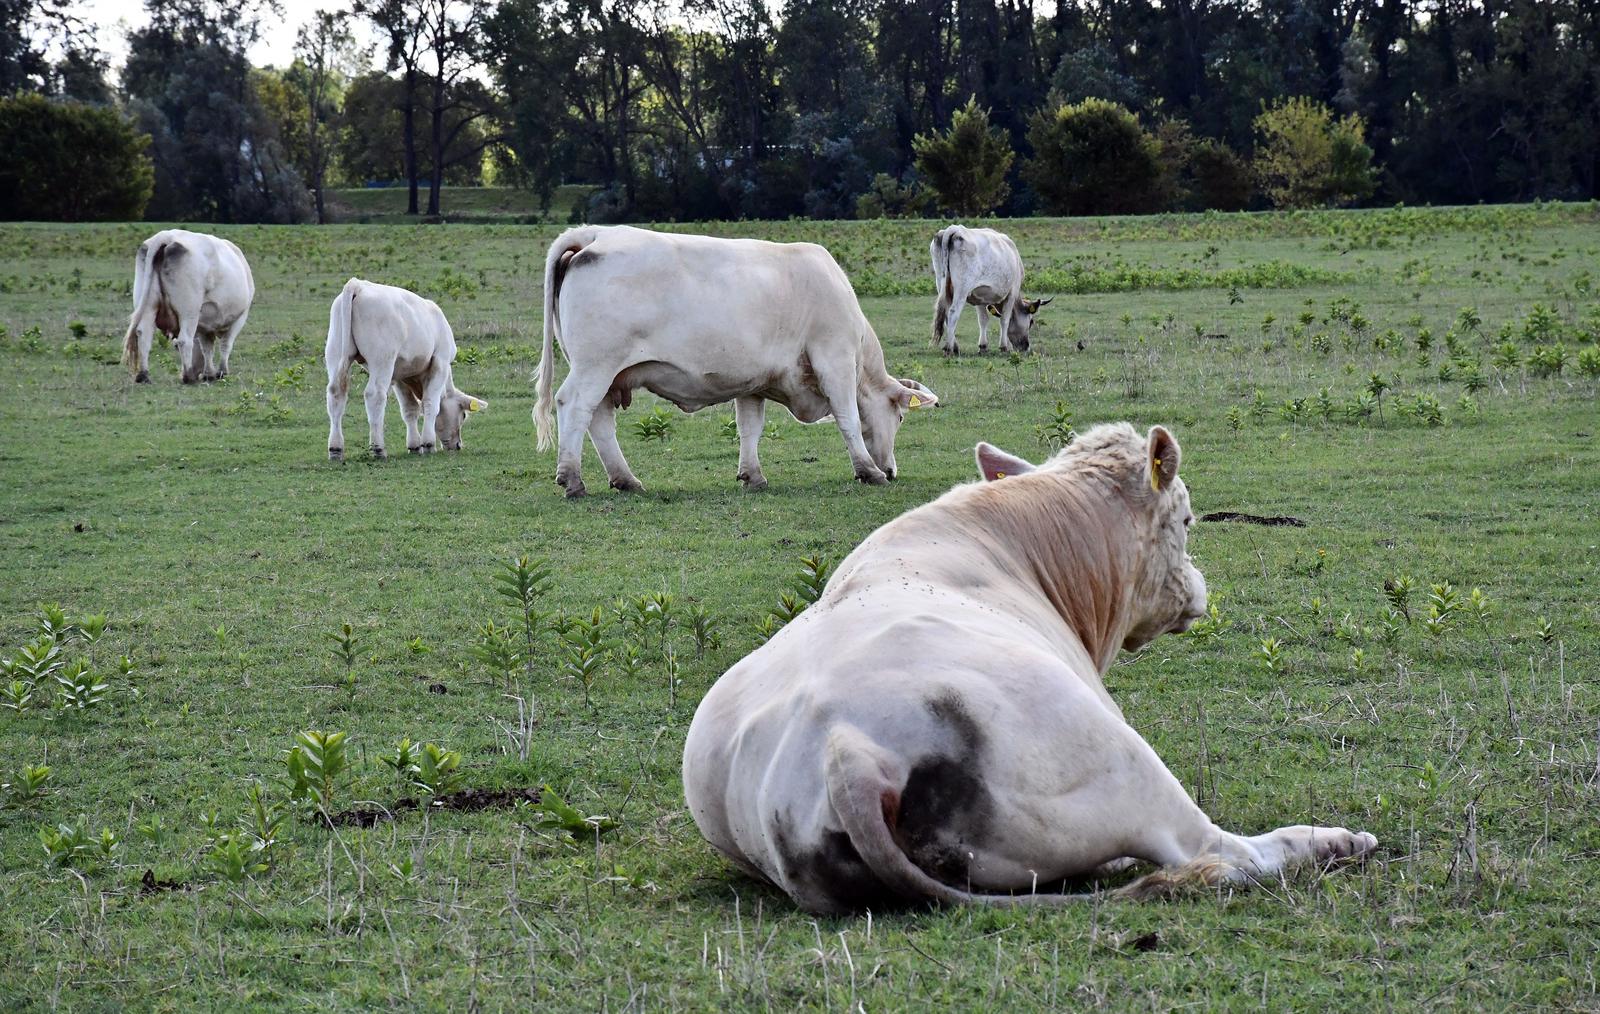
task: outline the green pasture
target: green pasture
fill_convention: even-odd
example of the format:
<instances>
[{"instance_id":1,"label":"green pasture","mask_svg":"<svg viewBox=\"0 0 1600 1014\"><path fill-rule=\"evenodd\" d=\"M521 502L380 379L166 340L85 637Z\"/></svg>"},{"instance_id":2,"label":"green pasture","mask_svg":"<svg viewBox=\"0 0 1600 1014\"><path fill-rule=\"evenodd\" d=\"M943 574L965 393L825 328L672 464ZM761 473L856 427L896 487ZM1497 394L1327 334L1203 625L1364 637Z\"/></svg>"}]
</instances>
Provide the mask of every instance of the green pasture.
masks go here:
<instances>
[{"instance_id":1,"label":"green pasture","mask_svg":"<svg viewBox=\"0 0 1600 1014\"><path fill-rule=\"evenodd\" d=\"M622 444L647 493L614 494L589 453L589 498L564 501L530 423L543 255L557 225L218 227L251 258L259 294L226 382L185 388L161 345L141 387L118 364L135 252L151 225L0 225L0 656L12 660L37 637L41 604L110 617L103 637L63 649L108 687L94 706L67 709L53 677L0 720L0 1006L9 1009L755 1009L1596 1008L1600 921L1600 208L1548 206L1003 222L1030 265L1029 295L1053 294L1028 356L978 355L971 313L961 323L962 358L945 360L930 339L929 222L722 223L697 230L824 243L853 277L895 375L920 378L941 404L908 417L897 448L902 479L883 489L857 485L836 430L769 413L763 494L740 490L728 408L671 417L663 440L635 432L655 403L645 394L621 417ZM1190 539L1217 611L1198 631L1122 657L1105 679L1128 716L1220 824L1250 834L1293 823L1336 823L1376 834L1379 854L1364 865L1234 892L1032 911L928 910L815 920L711 854L682 804L679 752L695 703L720 674L751 649L808 555L839 559L876 526L970 478L978 439L1036 458L1071 429L1115 418L1174 429L1196 511L1295 516L1305 527L1202 522ZM491 404L469 421L462 453L371 461L359 395L344 420L351 461L328 463L321 356L329 303L350 275L410 286L441 303L460 339L457 384ZM485 623L523 628L494 578L518 554L549 560L551 582L537 609L583 619L656 592L671 596L666 638L611 620L589 704L547 619L509 677L484 657ZM244 872L227 851L254 822L252 784L268 806L287 800L285 754L303 729L348 733L348 761L329 808L391 807L395 820L329 830L302 809L288 813L264 871ZM555 806L393 810L413 796L380 761L405 737L459 751L464 787L540 788L614 828L567 833ZM517 695L531 701L537 725L519 748ZM697 608L718 624L701 654L690 626ZM349 666L328 634L352 625ZM402 421L390 402L388 445L402 448ZM34 799L19 771L51 769Z\"/></svg>"},{"instance_id":2,"label":"green pasture","mask_svg":"<svg viewBox=\"0 0 1600 1014\"><path fill-rule=\"evenodd\" d=\"M532 191L512 188L445 186L441 194L441 217L450 222L491 223L566 222L574 206L585 198L592 187L572 185L557 187L548 212L541 209L538 195ZM328 190L331 218L336 221L366 224L414 224L416 220L405 214L408 192L406 186L373 188L341 188ZM419 190L419 207L425 209L429 196L425 181Z\"/></svg>"}]
</instances>

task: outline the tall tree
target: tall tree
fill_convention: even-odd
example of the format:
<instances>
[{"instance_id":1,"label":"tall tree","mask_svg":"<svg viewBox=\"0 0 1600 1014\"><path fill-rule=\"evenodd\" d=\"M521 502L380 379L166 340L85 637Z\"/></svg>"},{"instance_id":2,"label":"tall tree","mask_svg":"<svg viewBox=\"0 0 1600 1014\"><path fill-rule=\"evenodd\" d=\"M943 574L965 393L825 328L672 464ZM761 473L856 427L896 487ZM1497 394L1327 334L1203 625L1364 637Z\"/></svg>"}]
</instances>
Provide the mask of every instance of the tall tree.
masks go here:
<instances>
[{"instance_id":1,"label":"tall tree","mask_svg":"<svg viewBox=\"0 0 1600 1014\"><path fill-rule=\"evenodd\" d=\"M408 184L407 214L419 214L419 177L416 132L417 98L422 62L426 48L423 13L426 0L356 0L353 11L372 22L387 43L387 69L401 71L400 109L402 116L402 138L405 176Z\"/></svg>"},{"instance_id":2,"label":"tall tree","mask_svg":"<svg viewBox=\"0 0 1600 1014\"><path fill-rule=\"evenodd\" d=\"M491 94L483 89L465 87L464 75L475 67L483 51L482 26L490 10L487 0L425 0L421 5L421 34L427 51L433 59L428 80L430 159L432 169L427 213L432 217L439 214L447 151L462 130L492 114L494 110Z\"/></svg>"},{"instance_id":3,"label":"tall tree","mask_svg":"<svg viewBox=\"0 0 1600 1014\"><path fill-rule=\"evenodd\" d=\"M333 147L329 136L338 114L337 96L347 72L356 62L357 50L344 13L322 10L299 30L295 50L306 101L306 174L313 193L318 224L326 223L325 185Z\"/></svg>"}]
</instances>

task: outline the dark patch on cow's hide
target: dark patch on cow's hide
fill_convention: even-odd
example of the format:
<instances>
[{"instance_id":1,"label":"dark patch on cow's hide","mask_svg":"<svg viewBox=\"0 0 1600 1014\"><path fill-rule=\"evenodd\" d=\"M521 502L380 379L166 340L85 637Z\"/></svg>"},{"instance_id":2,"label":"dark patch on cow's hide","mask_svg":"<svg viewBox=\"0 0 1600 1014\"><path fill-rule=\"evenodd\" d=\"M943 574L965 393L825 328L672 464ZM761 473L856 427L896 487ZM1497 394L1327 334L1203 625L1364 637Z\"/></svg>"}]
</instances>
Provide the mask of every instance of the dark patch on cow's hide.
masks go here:
<instances>
[{"instance_id":1,"label":"dark patch on cow's hide","mask_svg":"<svg viewBox=\"0 0 1600 1014\"><path fill-rule=\"evenodd\" d=\"M895 837L912 861L935 878L964 890L968 885L969 856L983 845L994 816L994 802L983 781L983 755L986 745L986 736L958 693L946 692L927 701L928 710L948 729L953 739L948 753L930 753L912 767L900 800Z\"/></svg>"},{"instance_id":2,"label":"dark patch on cow's hide","mask_svg":"<svg viewBox=\"0 0 1600 1014\"><path fill-rule=\"evenodd\" d=\"M831 899L835 907L843 910L887 907L897 899L864 862L846 832L837 830L824 832L821 843L815 847L799 847L795 844L786 820L781 812L775 812L769 829L785 881L803 894Z\"/></svg>"},{"instance_id":3,"label":"dark patch on cow's hide","mask_svg":"<svg viewBox=\"0 0 1600 1014\"><path fill-rule=\"evenodd\" d=\"M572 256L567 264L567 270L572 270L586 266L591 266L597 263L603 258L604 254L591 246L580 249L577 253Z\"/></svg>"}]
</instances>

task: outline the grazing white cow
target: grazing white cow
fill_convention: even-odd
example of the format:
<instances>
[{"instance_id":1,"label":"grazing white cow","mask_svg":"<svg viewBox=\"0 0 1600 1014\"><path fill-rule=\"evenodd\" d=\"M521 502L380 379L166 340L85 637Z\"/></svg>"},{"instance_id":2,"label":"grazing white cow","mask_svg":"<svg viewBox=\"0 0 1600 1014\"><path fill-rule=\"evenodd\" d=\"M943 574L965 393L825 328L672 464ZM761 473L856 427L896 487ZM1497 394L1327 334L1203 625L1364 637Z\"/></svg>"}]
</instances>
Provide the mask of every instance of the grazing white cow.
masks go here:
<instances>
[{"instance_id":1,"label":"grazing white cow","mask_svg":"<svg viewBox=\"0 0 1600 1014\"><path fill-rule=\"evenodd\" d=\"M178 229L160 231L141 244L135 258L134 308L125 337L123 361L138 383L149 383L148 360L155 328L174 342L184 384L227 376L232 345L245 324L254 294L253 276L240 247L225 239Z\"/></svg>"},{"instance_id":2,"label":"grazing white cow","mask_svg":"<svg viewBox=\"0 0 1600 1014\"><path fill-rule=\"evenodd\" d=\"M1185 552L1190 500L1178 473L1179 447L1163 427L1143 437L1124 423L1097 426L1038 468L986 444L977 445L980 470L991 481L965 485L878 528L840 566L818 601L723 676L702 700L686 739L683 774L687 802L703 835L740 868L781 888L807 910L826 913L904 902L1058 903L1086 897L1047 893L1053 883L1132 856L1164 867L1119 893L1138 898L1179 881L1247 882L1297 865L1363 855L1376 846L1373 836L1334 827L1289 826L1255 836L1235 835L1214 824L1121 713L1101 681L1119 651L1186 628L1205 610L1207 586Z\"/></svg>"},{"instance_id":3,"label":"grazing white cow","mask_svg":"<svg viewBox=\"0 0 1600 1014\"><path fill-rule=\"evenodd\" d=\"M436 449L460 450L462 422L467 414L487 407L487 403L455 388L451 367L457 351L452 329L437 304L402 288L351 278L331 306L325 358L328 373L327 404L330 426L328 453L331 460L343 460L342 418L346 407L352 363L363 363L370 377L364 393L372 454L383 458L385 405L391 385L406 424L408 450L422 454Z\"/></svg>"},{"instance_id":4,"label":"grazing white cow","mask_svg":"<svg viewBox=\"0 0 1600 1014\"><path fill-rule=\"evenodd\" d=\"M959 355L956 331L964 302L977 308L980 353L988 349L989 314L1001 319L1000 349L1028 350L1034 315L1054 298L1029 300L1022 296L1023 266L1017 247L1009 236L996 230L952 225L938 232L929 245L936 286L936 300L933 333L947 355Z\"/></svg>"},{"instance_id":5,"label":"grazing white cow","mask_svg":"<svg viewBox=\"0 0 1600 1014\"><path fill-rule=\"evenodd\" d=\"M881 347L845 275L825 249L816 245L659 233L628 227L586 226L565 231L549 248L544 279L544 339L534 414L540 450L551 445L552 404L560 427L557 480L571 498L586 493L580 470L583 436L587 432L614 488L628 492L643 489L622 455L616 436L615 409L629 407L634 389L643 387L689 412L733 399L740 441L738 478L752 489L766 486L757 454L767 399L783 405L802 423L834 417L860 480L878 485L896 476L894 442L906 410L935 405L935 394L914 380L897 380L886 371ZM555 340L571 366L567 377L552 397Z\"/></svg>"}]
</instances>

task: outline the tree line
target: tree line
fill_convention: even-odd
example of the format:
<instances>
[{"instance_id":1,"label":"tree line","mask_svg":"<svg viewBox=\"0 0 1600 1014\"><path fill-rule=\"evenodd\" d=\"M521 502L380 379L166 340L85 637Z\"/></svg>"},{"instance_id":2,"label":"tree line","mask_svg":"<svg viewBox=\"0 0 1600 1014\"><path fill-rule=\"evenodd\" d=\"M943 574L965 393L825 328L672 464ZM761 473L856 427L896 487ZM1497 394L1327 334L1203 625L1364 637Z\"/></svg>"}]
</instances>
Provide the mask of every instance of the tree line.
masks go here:
<instances>
[{"instance_id":1,"label":"tree line","mask_svg":"<svg viewBox=\"0 0 1600 1014\"><path fill-rule=\"evenodd\" d=\"M410 213L440 215L442 186L495 181L549 196L564 182L593 187L574 215L593 221L925 214L1078 214L1378 203L1462 203L1593 198L1600 189L1600 4L1579 0L1066 0L696 0L357 0L351 13L319 13L302 28L290 67L254 68L245 55L271 10L260 0L145 0L150 22L129 34L127 63L114 78L63 0L0 0L0 123L0 215L262 221L326 219L328 187L382 181L408 186ZM118 176L102 203L39 167L76 161L95 178Z\"/></svg>"}]
</instances>

